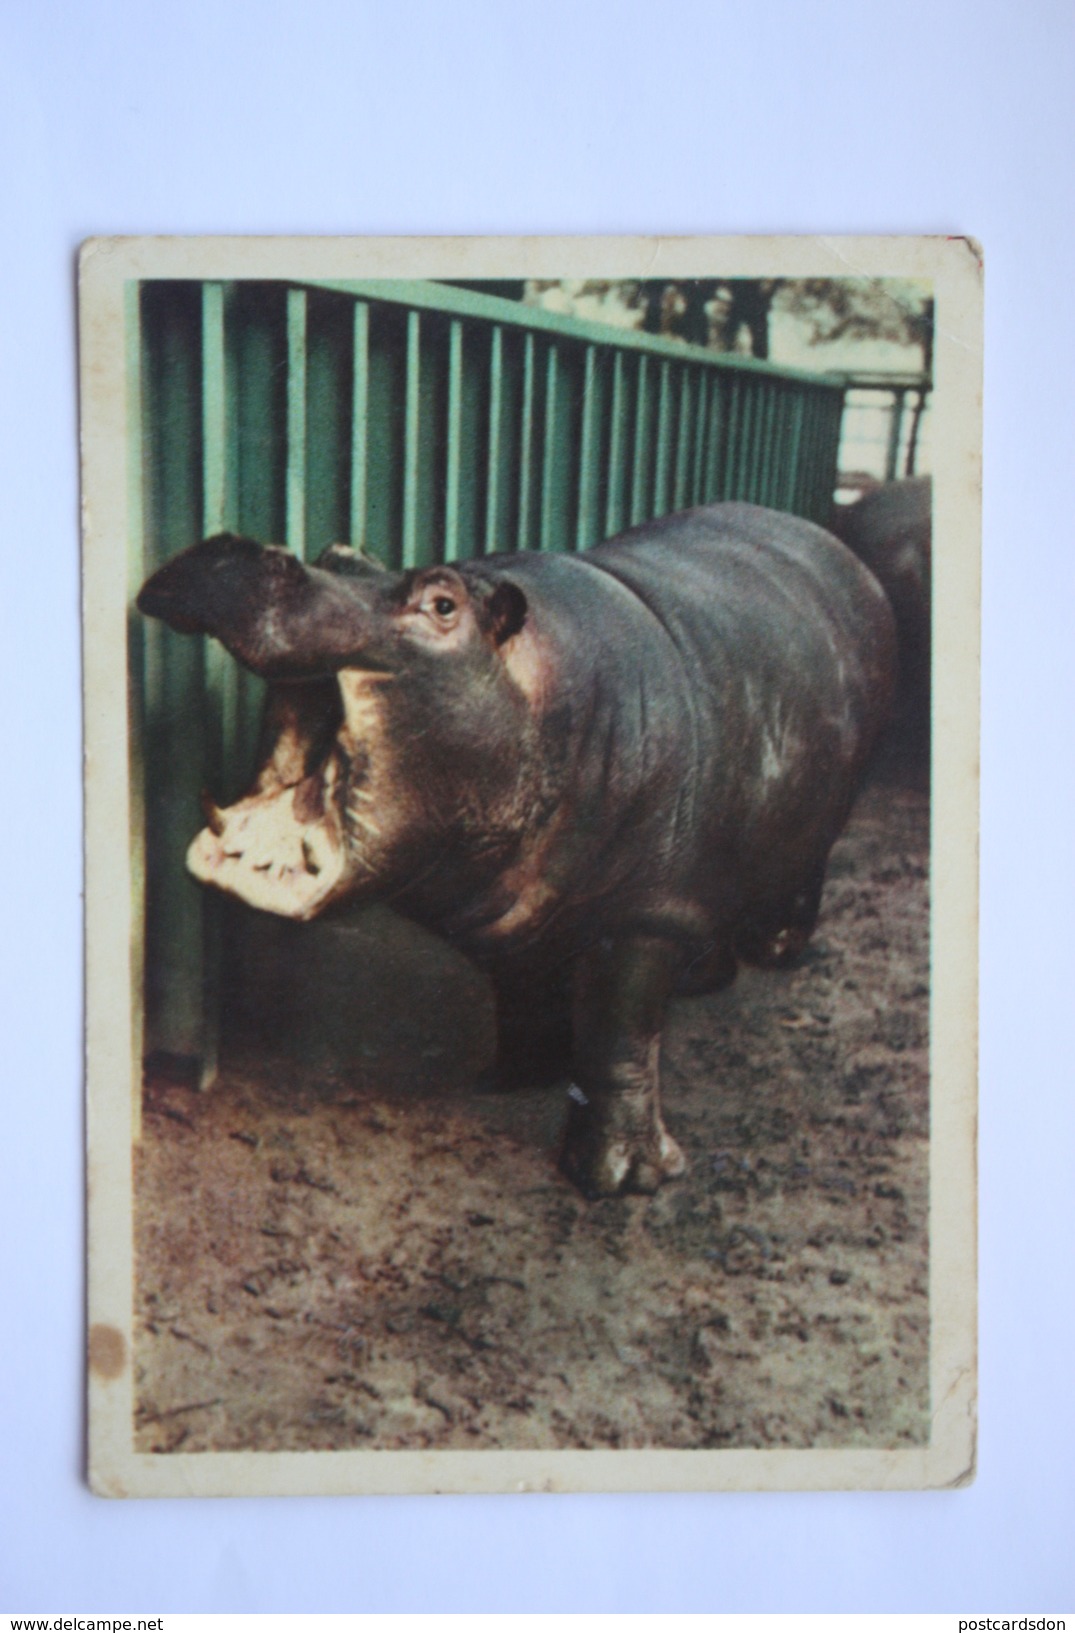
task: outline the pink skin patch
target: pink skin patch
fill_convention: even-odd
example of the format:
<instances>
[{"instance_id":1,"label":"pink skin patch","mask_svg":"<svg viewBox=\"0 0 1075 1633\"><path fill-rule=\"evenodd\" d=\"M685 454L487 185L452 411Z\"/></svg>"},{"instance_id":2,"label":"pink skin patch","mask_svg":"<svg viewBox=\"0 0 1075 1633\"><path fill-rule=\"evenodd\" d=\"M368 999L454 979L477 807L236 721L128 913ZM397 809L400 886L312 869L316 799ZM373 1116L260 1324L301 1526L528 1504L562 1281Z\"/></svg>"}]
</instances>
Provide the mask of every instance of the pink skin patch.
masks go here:
<instances>
[{"instance_id":1,"label":"pink skin patch","mask_svg":"<svg viewBox=\"0 0 1075 1633\"><path fill-rule=\"evenodd\" d=\"M349 864L334 821L328 815L317 821L300 821L294 808L298 787L294 786L248 797L217 813L212 827L206 827L196 837L187 852L187 869L198 881L235 896L256 909L303 921L316 917L348 885L355 869Z\"/></svg>"}]
</instances>

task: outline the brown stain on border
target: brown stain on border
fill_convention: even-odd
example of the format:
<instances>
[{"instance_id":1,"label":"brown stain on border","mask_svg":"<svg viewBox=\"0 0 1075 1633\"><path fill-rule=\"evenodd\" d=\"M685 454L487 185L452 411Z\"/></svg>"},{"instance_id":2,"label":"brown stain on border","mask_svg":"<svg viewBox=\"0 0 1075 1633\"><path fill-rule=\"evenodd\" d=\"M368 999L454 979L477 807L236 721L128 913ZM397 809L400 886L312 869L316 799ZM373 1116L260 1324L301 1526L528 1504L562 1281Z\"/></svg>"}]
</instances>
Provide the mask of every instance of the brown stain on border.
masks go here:
<instances>
[{"instance_id":1,"label":"brown stain on border","mask_svg":"<svg viewBox=\"0 0 1075 1633\"><path fill-rule=\"evenodd\" d=\"M91 1372L103 1379L110 1380L119 1377L126 1367L127 1347L124 1336L117 1328L107 1324L95 1324L90 1329L88 1337L88 1357Z\"/></svg>"}]
</instances>

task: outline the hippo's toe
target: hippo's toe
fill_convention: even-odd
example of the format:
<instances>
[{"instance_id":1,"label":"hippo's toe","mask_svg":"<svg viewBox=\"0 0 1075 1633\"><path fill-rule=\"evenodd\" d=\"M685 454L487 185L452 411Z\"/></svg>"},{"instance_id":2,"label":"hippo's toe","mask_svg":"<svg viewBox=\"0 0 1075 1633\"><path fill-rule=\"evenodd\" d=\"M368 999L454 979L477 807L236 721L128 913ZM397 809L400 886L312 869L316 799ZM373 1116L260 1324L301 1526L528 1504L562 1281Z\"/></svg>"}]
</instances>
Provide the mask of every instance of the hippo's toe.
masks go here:
<instances>
[{"instance_id":1,"label":"hippo's toe","mask_svg":"<svg viewBox=\"0 0 1075 1633\"><path fill-rule=\"evenodd\" d=\"M658 1116L644 1128L613 1131L606 1120L595 1115L592 1107L573 1098L559 1158L562 1172L590 1199L628 1194L654 1194L666 1180L680 1176L688 1166L682 1150L666 1129Z\"/></svg>"}]
</instances>

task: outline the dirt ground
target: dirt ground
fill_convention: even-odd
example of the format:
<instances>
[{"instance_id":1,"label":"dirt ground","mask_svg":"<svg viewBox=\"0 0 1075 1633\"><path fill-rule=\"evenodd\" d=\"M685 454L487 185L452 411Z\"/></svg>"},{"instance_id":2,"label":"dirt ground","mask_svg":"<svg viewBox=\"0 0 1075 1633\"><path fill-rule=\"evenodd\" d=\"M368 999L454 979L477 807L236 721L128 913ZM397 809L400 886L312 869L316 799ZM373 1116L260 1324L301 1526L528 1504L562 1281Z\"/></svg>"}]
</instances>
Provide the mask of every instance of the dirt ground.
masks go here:
<instances>
[{"instance_id":1,"label":"dirt ground","mask_svg":"<svg viewBox=\"0 0 1075 1633\"><path fill-rule=\"evenodd\" d=\"M784 973L744 970L731 990L674 1004L662 1055L666 1121L689 1158L689 1173L654 1196L587 1202L558 1173L555 1156L566 1105L562 1092L478 1095L471 1085L492 1051L491 1004L482 980L463 960L378 912L300 940L285 926L266 955L280 1024L274 1055L235 1034L218 1087L204 1094L163 1073L150 1078L137 1163L137 1444L142 1451L357 1448L766 1447L905 1447L928 1439L928 794L913 761L889 748L832 856L819 926L800 966ZM287 1011L296 958L304 959L324 1000L300 1017Z\"/></svg>"}]
</instances>

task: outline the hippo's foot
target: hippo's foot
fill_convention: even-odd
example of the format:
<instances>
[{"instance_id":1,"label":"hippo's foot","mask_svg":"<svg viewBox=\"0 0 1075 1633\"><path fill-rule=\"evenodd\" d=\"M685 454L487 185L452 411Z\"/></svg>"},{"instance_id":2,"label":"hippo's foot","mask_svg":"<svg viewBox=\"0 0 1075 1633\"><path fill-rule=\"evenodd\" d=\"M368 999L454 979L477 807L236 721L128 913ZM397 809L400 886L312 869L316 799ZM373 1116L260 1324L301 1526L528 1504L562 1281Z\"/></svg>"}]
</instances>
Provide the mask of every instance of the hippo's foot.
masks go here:
<instances>
[{"instance_id":1,"label":"hippo's foot","mask_svg":"<svg viewBox=\"0 0 1075 1633\"><path fill-rule=\"evenodd\" d=\"M560 1169L590 1199L631 1193L654 1194L664 1181L680 1176L686 1169L685 1155L665 1127L656 1107L633 1108L616 1102L602 1106L586 1097L574 1084L569 1092L570 1106L560 1157Z\"/></svg>"},{"instance_id":2,"label":"hippo's foot","mask_svg":"<svg viewBox=\"0 0 1075 1633\"><path fill-rule=\"evenodd\" d=\"M762 968L778 969L788 967L797 962L809 942L811 930L796 926L785 926L766 940L755 943L750 954L750 961Z\"/></svg>"},{"instance_id":3,"label":"hippo's foot","mask_svg":"<svg viewBox=\"0 0 1075 1633\"><path fill-rule=\"evenodd\" d=\"M736 950L745 961L763 968L785 968L795 963L805 950L817 922L824 877L823 862L814 872L806 886L788 900L752 915L739 928Z\"/></svg>"}]
</instances>

